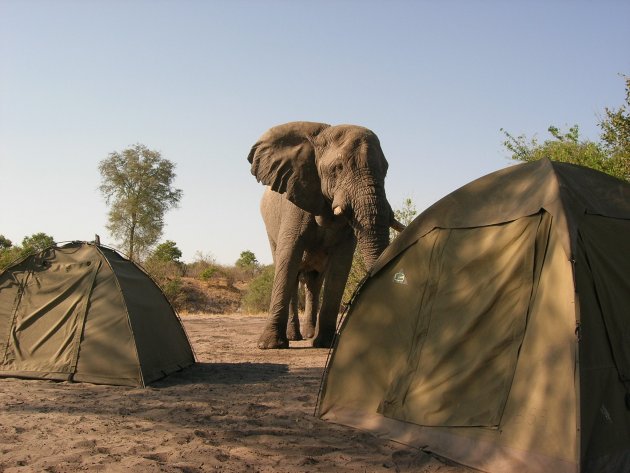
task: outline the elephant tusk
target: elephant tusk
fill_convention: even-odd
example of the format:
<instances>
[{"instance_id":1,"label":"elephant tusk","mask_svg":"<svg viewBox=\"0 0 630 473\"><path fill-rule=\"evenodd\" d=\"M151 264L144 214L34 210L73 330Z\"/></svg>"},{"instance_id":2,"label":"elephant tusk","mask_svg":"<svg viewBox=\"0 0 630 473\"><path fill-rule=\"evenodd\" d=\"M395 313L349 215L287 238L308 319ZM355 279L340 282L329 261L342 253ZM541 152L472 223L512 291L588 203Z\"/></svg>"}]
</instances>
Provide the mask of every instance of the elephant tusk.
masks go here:
<instances>
[{"instance_id":1,"label":"elephant tusk","mask_svg":"<svg viewBox=\"0 0 630 473\"><path fill-rule=\"evenodd\" d=\"M406 227L405 225L393 218L392 219L390 225L392 229L393 229L398 232L402 232Z\"/></svg>"},{"instance_id":2,"label":"elephant tusk","mask_svg":"<svg viewBox=\"0 0 630 473\"><path fill-rule=\"evenodd\" d=\"M335 206L333 210L334 215L336 216L340 216L343 212L342 208L339 206Z\"/></svg>"}]
</instances>

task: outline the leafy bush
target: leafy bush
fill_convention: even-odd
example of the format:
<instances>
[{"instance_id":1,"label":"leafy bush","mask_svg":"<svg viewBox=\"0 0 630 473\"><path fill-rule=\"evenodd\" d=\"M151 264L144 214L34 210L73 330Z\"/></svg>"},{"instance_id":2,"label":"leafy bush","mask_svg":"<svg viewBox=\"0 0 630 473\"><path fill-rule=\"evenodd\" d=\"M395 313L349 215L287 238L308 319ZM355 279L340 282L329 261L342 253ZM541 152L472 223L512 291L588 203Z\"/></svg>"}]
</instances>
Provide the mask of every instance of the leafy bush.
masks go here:
<instances>
[{"instance_id":1,"label":"leafy bush","mask_svg":"<svg viewBox=\"0 0 630 473\"><path fill-rule=\"evenodd\" d=\"M177 307L184 295L182 291L182 282L181 277L184 271L184 265L178 261L170 260L164 260L153 255L145 261L143 266L146 271L158 285L172 304Z\"/></svg>"},{"instance_id":2,"label":"leafy bush","mask_svg":"<svg viewBox=\"0 0 630 473\"><path fill-rule=\"evenodd\" d=\"M143 265L144 269L161 285L167 280L170 280L176 278L181 277L183 273L183 268L181 263L174 261L164 261L150 257Z\"/></svg>"},{"instance_id":3,"label":"leafy bush","mask_svg":"<svg viewBox=\"0 0 630 473\"><path fill-rule=\"evenodd\" d=\"M274 269L273 265L262 268L260 274L251 281L247 290L242 299L242 309L247 313L255 313L266 312L269 307L271 299L271 293L273 285L274 273Z\"/></svg>"},{"instance_id":4,"label":"leafy bush","mask_svg":"<svg viewBox=\"0 0 630 473\"><path fill-rule=\"evenodd\" d=\"M12 246L11 247L5 248L0 249L0 271L7 267L16 260L20 258L21 254L21 248Z\"/></svg>"},{"instance_id":5,"label":"leafy bush","mask_svg":"<svg viewBox=\"0 0 630 473\"><path fill-rule=\"evenodd\" d=\"M54 245L54 238L51 236L43 232L41 232L25 237L22 241L22 256L25 256L31 253L37 252L42 250L50 246Z\"/></svg>"},{"instance_id":6,"label":"leafy bush","mask_svg":"<svg viewBox=\"0 0 630 473\"><path fill-rule=\"evenodd\" d=\"M199 278L205 281L212 279L212 277L216 275L219 269L215 266L209 266L200 273Z\"/></svg>"},{"instance_id":7,"label":"leafy bush","mask_svg":"<svg viewBox=\"0 0 630 473\"><path fill-rule=\"evenodd\" d=\"M241 276L242 270L239 268L220 265L212 265L203 270L198 278L209 283L211 280L216 279L215 284L224 284L229 288L234 288L234 285L237 280L244 280Z\"/></svg>"},{"instance_id":8,"label":"leafy bush","mask_svg":"<svg viewBox=\"0 0 630 473\"><path fill-rule=\"evenodd\" d=\"M178 276L172 279L168 280L161 284L161 288L164 293L173 306L178 307L184 300L185 296L182 290L183 283L181 278Z\"/></svg>"},{"instance_id":9,"label":"leafy bush","mask_svg":"<svg viewBox=\"0 0 630 473\"><path fill-rule=\"evenodd\" d=\"M186 264L185 275L192 278L203 279L201 276L202 273L209 268L216 266L215 258L209 253L204 254L204 253L198 251L195 255L195 260L191 263Z\"/></svg>"},{"instance_id":10,"label":"leafy bush","mask_svg":"<svg viewBox=\"0 0 630 473\"><path fill-rule=\"evenodd\" d=\"M0 235L0 270L17 260L30 254L44 249L54 244L54 238L42 232L41 232L25 237L22 241L22 246L16 246L12 244L11 240L7 239L4 235Z\"/></svg>"}]
</instances>

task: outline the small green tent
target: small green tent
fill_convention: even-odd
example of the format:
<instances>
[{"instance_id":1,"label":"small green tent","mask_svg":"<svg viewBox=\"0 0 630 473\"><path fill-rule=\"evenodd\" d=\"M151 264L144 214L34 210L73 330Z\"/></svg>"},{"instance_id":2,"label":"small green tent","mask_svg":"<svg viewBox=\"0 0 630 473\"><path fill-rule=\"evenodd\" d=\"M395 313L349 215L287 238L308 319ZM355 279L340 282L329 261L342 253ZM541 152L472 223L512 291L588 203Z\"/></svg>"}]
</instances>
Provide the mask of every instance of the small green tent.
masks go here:
<instances>
[{"instance_id":1,"label":"small green tent","mask_svg":"<svg viewBox=\"0 0 630 473\"><path fill-rule=\"evenodd\" d=\"M143 386L194 363L194 355L181 322L167 299L149 276L132 262L111 249L82 242L74 242L61 246L53 246L20 261L0 273L0 376L62 380L103 384Z\"/></svg>"},{"instance_id":2,"label":"small green tent","mask_svg":"<svg viewBox=\"0 0 630 473\"><path fill-rule=\"evenodd\" d=\"M515 472L593 473L630 471L630 184L583 167L543 160L507 168L479 179L450 194L419 215L383 253L353 301L343 323L324 378L317 410L321 418L374 432L379 435L428 450L468 466L492 473Z\"/></svg>"}]
</instances>

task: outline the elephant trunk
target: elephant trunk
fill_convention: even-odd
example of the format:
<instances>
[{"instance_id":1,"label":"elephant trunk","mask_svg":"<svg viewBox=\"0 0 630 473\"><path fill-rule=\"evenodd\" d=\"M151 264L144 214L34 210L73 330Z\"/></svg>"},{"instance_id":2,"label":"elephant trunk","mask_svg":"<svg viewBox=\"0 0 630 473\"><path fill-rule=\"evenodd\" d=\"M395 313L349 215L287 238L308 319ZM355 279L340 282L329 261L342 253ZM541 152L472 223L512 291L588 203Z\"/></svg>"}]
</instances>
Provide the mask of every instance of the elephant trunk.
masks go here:
<instances>
[{"instance_id":1,"label":"elephant trunk","mask_svg":"<svg viewBox=\"0 0 630 473\"><path fill-rule=\"evenodd\" d=\"M367 269L371 268L379 256L385 249L389 243L389 230L392 220L392 213L391 208L386 198L384 186L371 186L367 187L363 193L356 198L353 206L353 217L351 222L358 243L358 247Z\"/></svg>"}]
</instances>

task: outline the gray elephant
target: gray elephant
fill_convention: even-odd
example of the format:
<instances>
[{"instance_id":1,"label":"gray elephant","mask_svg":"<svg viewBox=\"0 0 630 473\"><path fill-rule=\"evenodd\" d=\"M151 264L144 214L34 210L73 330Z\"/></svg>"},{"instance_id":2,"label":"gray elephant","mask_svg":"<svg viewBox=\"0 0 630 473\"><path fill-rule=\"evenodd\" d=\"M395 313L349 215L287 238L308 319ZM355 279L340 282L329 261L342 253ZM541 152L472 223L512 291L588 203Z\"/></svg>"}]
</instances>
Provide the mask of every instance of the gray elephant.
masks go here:
<instances>
[{"instance_id":1,"label":"gray elephant","mask_svg":"<svg viewBox=\"0 0 630 473\"><path fill-rule=\"evenodd\" d=\"M377 136L367 128L351 125L331 125L309 122L292 122L271 128L253 146L248 156L253 176L267 186L261 202L261 210L269 238L275 266L275 272L268 323L258 342L258 348L288 348L290 338L300 338L297 322L297 304L290 304L296 301L298 278L301 274L310 288L310 305L307 297L307 335L314 331L313 347L330 347L334 337L338 312L357 243L367 267L372 265L388 244L390 226L400 231L402 227L395 219L385 193L384 182L388 166ZM318 315L315 322L320 287L323 291Z\"/></svg>"}]
</instances>

